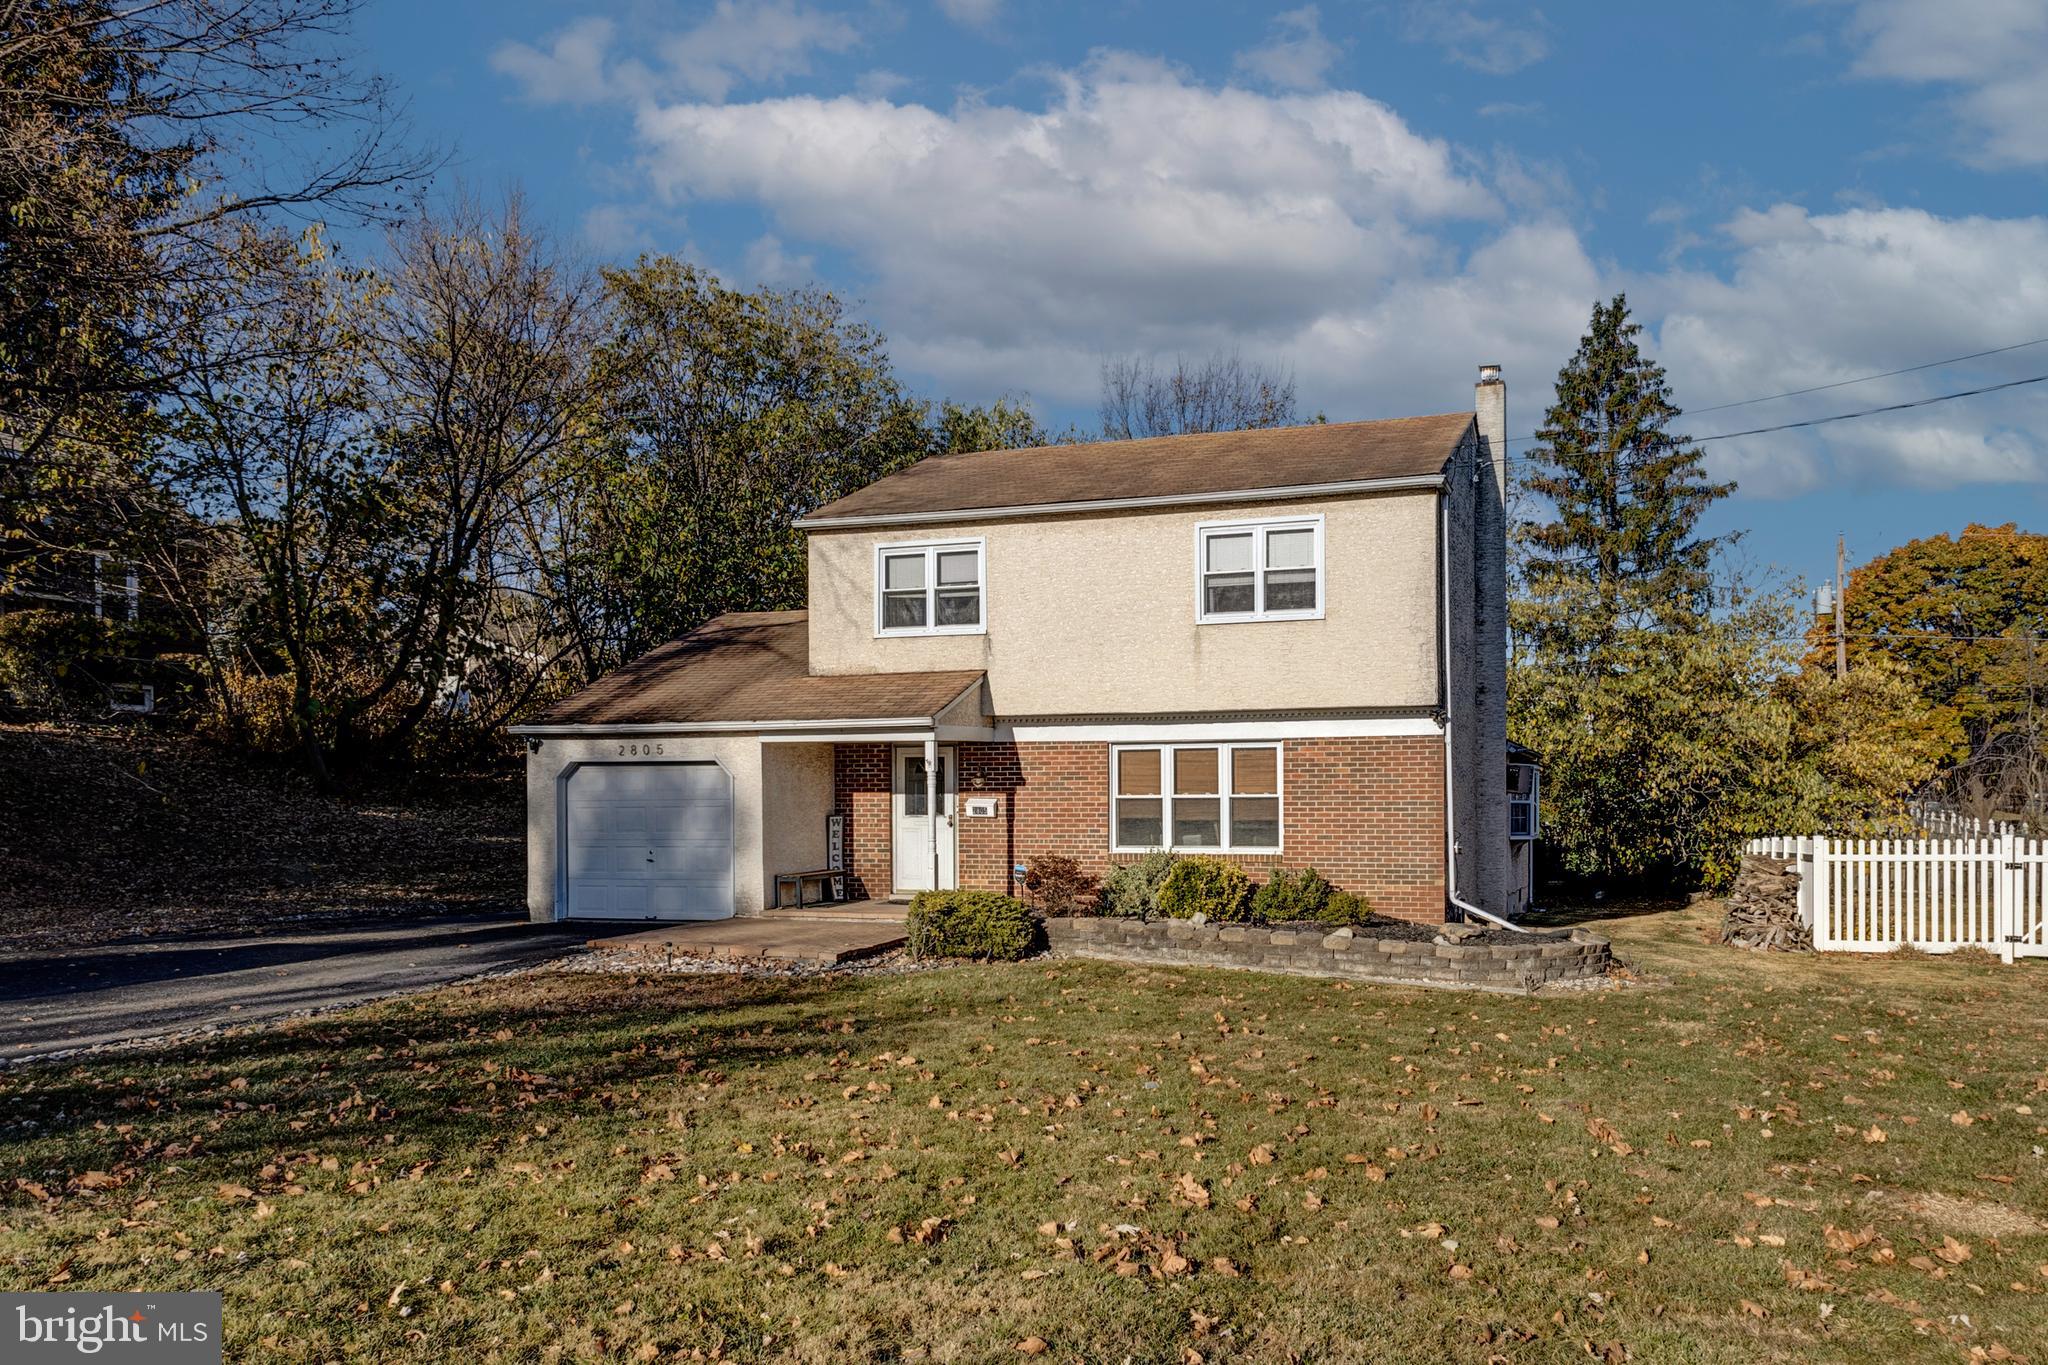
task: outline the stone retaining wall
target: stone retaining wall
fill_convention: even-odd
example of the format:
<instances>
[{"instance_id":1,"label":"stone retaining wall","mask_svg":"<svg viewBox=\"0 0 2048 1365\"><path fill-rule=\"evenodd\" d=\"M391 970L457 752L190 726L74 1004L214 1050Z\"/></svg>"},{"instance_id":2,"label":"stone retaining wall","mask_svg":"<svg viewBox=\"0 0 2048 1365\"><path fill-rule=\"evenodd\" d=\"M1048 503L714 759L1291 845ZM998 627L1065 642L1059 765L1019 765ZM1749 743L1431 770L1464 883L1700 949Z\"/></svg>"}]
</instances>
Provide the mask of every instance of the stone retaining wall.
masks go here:
<instances>
[{"instance_id":1,"label":"stone retaining wall","mask_svg":"<svg viewBox=\"0 0 2048 1365\"><path fill-rule=\"evenodd\" d=\"M1465 928L1451 924L1435 941L1374 938L1369 929L1322 934L1231 924L1084 917L1047 919L1044 929L1054 955L1134 963L1222 967L1444 988L1526 992L1552 983L1587 980L1605 975L1614 962L1608 939L1585 930L1534 931L1511 945L1453 941Z\"/></svg>"}]
</instances>

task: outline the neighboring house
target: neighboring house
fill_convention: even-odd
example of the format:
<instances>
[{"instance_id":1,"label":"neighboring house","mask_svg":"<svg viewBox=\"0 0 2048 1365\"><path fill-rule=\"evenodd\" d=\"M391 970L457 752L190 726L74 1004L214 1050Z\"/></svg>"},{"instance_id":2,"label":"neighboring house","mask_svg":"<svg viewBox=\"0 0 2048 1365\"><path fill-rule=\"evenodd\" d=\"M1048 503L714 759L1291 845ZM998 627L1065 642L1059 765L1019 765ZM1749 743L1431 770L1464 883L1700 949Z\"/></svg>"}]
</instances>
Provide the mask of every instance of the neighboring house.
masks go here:
<instances>
[{"instance_id":1,"label":"neighboring house","mask_svg":"<svg viewBox=\"0 0 2048 1365\"><path fill-rule=\"evenodd\" d=\"M809 611L730 614L650 653L514 731L528 740L529 906L533 918L717 918L774 905L777 875L826 868L828 816L843 836L843 880L850 898L887 898L938 885L1014 891L1030 856L1063 853L1096 874L1158 846L1223 854L1263 876L1308 865L1393 916L1433 923L1473 906L1498 916L1518 904L1511 881L1505 703L1504 391L1497 367L1483 367L1472 413L931 457L809 515Z\"/></svg>"},{"instance_id":2,"label":"neighboring house","mask_svg":"<svg viewBox=\"0 0 2048 1365\"><path fill-rule=\"evenodd\" d=\"M1540 836L1541 774L1535 752L1511 740L1508 744L1508 836L1510 843L1510 859L1507 907L1511 918L1534 908L1536 844Z\"/></svg>"}]
</instances>

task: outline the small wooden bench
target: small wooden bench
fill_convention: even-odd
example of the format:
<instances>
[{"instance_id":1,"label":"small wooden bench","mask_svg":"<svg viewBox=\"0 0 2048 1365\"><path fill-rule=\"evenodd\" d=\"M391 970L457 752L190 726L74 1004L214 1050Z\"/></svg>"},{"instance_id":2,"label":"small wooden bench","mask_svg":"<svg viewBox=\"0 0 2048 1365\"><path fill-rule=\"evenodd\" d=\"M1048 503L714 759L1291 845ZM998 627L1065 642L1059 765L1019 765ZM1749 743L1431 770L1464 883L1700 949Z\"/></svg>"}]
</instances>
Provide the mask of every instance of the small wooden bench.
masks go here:
<instances>
[{"instance_id":1,"label":"small wooden bench","mask_svg":"<svg viewBox=\"0 0 2048 1365\"><path fill-rule=\"evenodd\" d=\"M846 875L842 870L821 869L801 872L777 874L776 880L776 908L782 908L788 904L785 898L785 891L795 895L795 907L831 902L837 899L833 892L833 881ZM817 894L811 899L804 898L807 887L817 887Z\"/></svg>"}]
</instances>

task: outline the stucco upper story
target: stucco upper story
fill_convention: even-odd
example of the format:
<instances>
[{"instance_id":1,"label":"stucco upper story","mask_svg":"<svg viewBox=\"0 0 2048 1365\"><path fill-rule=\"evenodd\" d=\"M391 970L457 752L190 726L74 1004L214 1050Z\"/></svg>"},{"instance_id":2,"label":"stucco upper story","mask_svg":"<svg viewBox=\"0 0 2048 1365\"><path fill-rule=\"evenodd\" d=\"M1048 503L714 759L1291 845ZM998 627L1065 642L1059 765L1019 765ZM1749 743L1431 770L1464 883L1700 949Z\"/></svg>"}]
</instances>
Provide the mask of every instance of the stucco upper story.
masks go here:
<instances>
[{"instance_id":1,"label":"stucco upper story","mask_svg":"<svg viewBox=\"0 0 2048 1365\"><path fill-rule=\"evenodd\" d=\"M1452 471L1472 468L1478 439L1472 415L1445 416L938 457L822 508L802 523L809 534L809 672L823 676L982 671L989 714L1007 719L1289 711L1424 711L1442 703L1445 534L1454 578L1475 572L1469 517L1443 516L1462 491Z\"/></svg>"},{"instance_id":2,"label":"stucco upper story","mask_svg":"<svg viewBox=\"0 0 2048 1365\"><path fill-rule=\"evenodd\" d=\"M819 675L982 669L991 713L1005 718L1301 709L1428 708L1438 703L1438 502L1432 491L1403 490L1298 499L812 531L809 546L810 668ZM1291 619L1202 618L1201 533L1264 526L1303 527L1320 541L1320 610ZM982 598L977 629L927 634L889 632L878 619L878 576L885 556L925 546L978 549Z\"/></svg>"}]
</instances>

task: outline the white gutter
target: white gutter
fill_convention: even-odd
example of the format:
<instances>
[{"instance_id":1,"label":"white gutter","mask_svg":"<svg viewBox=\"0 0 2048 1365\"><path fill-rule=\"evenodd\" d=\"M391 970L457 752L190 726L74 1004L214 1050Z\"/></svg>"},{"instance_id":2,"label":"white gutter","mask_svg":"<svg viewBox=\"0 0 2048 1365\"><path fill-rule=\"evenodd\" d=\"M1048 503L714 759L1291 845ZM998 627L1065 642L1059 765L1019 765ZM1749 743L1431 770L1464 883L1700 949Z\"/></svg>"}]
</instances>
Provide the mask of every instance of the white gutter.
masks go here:
<instances>
[{"instance_id":1,"label":"white gutter","mask_svg":"<svg viewBox=\"0 0 2048 1365\"><path fill-rule=\"evenodd\" d=\"M507 733L521 736L552 737L598 736L618 734L644 734L671 735L770 732L796 732L839 729L933 729L935 724L934 716L885 718L770 721L680 722L600 724L520 725L507 727Z\"/></svg>"},{"instance_id":2,"label":"white gutter","mask_svg":"<svg viewBox=\"0 0 2048 1365\"><path fill-rule=\"evenodd\" d=\"M1497 914L1487 911L1461 898L1458 892L1458 875L1454 777L1456 770L1452 705L1455 691L1452 670L1450 589L1451 575L1448 489L1439 492L1439 533L1441 554L1442 660L1445 816L1446 896L1449 904L1468 915L1498 927L1523 932L1531 932Z\"/></svg>"},{"instance_id":3,"label":"white gutter","mask_svg":"<svg viewBox=\"0 0 2048 1365\"><path fill-rule=\"evenodd\" d=\"M673 735L751 733L790 733L874 730L938 730L938 716L945 714L982 683L980 676L937 709L933 715L917 716L772 720L535 724L506 726L507 733L524 737L567 737L636 734Z\"/></svg>"},{"instance_id":4,"label":"white gutter","mask_svg":"<svg viewBox=\"0 0 2048 1365\"><path fill-rule=\"evenodd\" d=\"M795 521L795 527L806 531L860 527L953 522L1252 501L1269 501L1366 492L1442 489L1444 476L1440 473L1377 479L1351 480L1302 485L1106 499L805 518Z\"/></svg>"}]
</instances>

